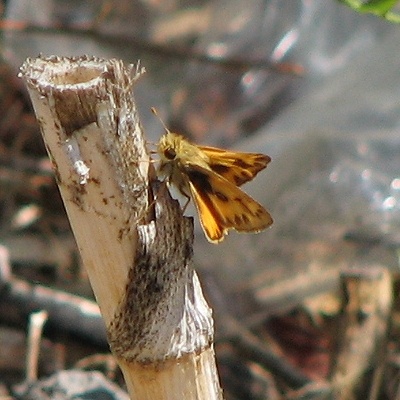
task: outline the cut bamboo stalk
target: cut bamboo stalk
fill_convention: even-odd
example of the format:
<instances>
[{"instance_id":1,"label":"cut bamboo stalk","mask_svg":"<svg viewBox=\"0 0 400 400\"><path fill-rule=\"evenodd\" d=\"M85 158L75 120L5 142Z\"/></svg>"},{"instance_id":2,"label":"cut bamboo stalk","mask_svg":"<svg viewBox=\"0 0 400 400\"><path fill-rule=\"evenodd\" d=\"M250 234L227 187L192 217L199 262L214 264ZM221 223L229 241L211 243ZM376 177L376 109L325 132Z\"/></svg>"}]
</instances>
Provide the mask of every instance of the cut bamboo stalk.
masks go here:
<instances>
[{"instance_id":1,"label":"cut bamboo stalk","mask_svg":"<svg viewBox=\"0 0 400 400\"><path fill-rule=\"evenodd\" d=\"M222 393L219 384L213 348L213 320L192 264L193 220L183 216L179 204L171 198L165 185L157 183L150 163L132 94L132 87L142 72L138 66L125 66L121 61L82 57L78 58L40 57L27 60L21 68L21 76L26 82L47 149L53 163L57 180L76 240L96 298L106 325L110 346L121 368L132 399L222 399Z\"/></svg>"}]
</instances>

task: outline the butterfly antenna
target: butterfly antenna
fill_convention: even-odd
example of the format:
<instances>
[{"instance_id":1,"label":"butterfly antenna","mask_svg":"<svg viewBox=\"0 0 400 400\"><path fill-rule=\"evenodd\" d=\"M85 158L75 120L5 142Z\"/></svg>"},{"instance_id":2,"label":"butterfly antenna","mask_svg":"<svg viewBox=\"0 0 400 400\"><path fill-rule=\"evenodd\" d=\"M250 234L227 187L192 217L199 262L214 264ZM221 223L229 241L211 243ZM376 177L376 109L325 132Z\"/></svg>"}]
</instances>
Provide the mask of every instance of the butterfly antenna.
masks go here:
<instances>
[{"instance_id":1,"label":"butterfly antenna","mask_svg":"<svg viewBox=\"0 0 400 400\"><path fill-rule=\"evenodd\" d=\"M159 115L157 111L153 106L151 109L152 112L159 120L167 133L170 132L166 125Z\"/></svg>"}]
</instances>

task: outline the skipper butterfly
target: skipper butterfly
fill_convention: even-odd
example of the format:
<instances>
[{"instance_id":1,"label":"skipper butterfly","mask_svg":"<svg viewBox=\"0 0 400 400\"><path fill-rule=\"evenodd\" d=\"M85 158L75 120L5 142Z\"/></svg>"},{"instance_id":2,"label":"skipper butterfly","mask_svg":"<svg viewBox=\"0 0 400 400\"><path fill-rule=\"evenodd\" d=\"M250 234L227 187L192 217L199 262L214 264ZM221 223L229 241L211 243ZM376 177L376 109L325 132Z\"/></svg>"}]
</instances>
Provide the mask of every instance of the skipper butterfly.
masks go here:
<instances>
[{"instance_id":1,"label":"skipper butterfly","mask_svg":"<svg viewBox=\"0 0 400 400\"><path fill-rule=\"evenodd\" d=\"M168 184L173 184L188 200L184 208L192 198L198 213L201 225L208 241L215 243L221 242L229 229L234 229L239 232L258 232L270 226L273 221L271 216L265 208L238 187L254 178L271 160L269 156L263 154L235 152L212 147L199 146L190 142L181 135L170 132L163 123L166 132L161 138L158 144L158 153L160 157L159 173L165 176Z\"/></svg>"}]
</instances>

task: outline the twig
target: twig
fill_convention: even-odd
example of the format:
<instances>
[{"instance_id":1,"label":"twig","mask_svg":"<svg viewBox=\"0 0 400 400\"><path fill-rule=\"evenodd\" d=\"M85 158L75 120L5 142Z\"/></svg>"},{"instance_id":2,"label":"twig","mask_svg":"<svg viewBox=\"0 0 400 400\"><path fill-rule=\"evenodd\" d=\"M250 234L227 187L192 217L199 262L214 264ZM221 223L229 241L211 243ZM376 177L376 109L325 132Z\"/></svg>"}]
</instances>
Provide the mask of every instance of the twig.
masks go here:
<instances>
[{"instance_id":1,"label":"twig","mask_svg":"<svg viewBox=\"0 0 400 400\"><path fill-rule=\"evenodd\" d=\"M223 322L224 329L228 332L227 340L235 345L238 351L246 357L258 363L268 370L275 374L279 379L283 381L289 386L296 389L300 388L311 383L311 380L294 367L287 363L278 355L268 348L266 344L245 328L237 321L231 317L224 317Z\"/></svg>"},{"instance_id":2,"label":"twig","mask_svg":"<svg viewBox=\"0 0 400 400\"><path fill-rule=\"evenodd\" d=\"M46 327L52 330L56 330L70 333L84 340L89 340L93 343L104 348L107 346L106 336L103 322L97 304L91 301L75 295L36 284L32 284L11 275L5 280L0 279L1 297L2 306L0 309L0 317L9 323L15 324L24 323L29 314L39 309L48 311L48 321ZM9 309L19 309L17 315L9 315Z\"/></svg>"},{"instance_id":3,"label":"twig","mask_svg":"<svg viewBox=\"0 0 400 400\"><path fill-rule=\"evenodd\" d=\"M336 353L337 354L334 367L332 371L332 383L338 399L352 399L356 393L362 378L366 371L374 368L379 364L385 342L392 302L392 289L390 273L385 269L378 267L360 270L355 269L348 271L342 275L343 299L344 299L342 321L339 332L340 336Z\"/></svg>"},{"instance_id":4,"label":"twig","mask_svg":"<svg viewBox=\"0 0 400 400\"><path fill-rule=\"evenodd\" d=\"M46 311L42 310L34 313L30 315L29 331L28 338L28 347L26 365L26 381L31 382L36 381L38 377L38 364L39 358L40 346L44 324L46 323L48 316Z\"/></svg>"}]
</instances>

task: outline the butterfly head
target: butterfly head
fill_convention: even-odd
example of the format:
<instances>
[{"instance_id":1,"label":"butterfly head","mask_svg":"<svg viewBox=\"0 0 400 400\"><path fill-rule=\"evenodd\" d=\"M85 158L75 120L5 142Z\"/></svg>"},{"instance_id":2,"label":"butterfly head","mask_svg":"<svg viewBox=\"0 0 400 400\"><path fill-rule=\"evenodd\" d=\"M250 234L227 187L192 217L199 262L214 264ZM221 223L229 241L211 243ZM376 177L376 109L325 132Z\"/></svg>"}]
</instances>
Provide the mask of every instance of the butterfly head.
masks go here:
<instances>
[{"instance_id":1,"label":"butterfly head","mask_svg":"<svg viewBox=\"0 0 400 400\"><path fill-rule=\"evenodd\" d=\"M169 162L175 162L180 152L181 144L180 136L173 133L168 130L160 139L158 146L158 152L162 162L166 163Z\"/></svg>"}]
</instances>

